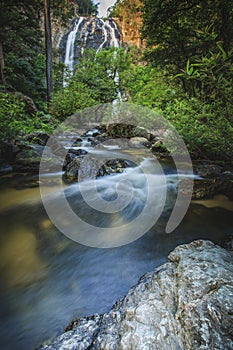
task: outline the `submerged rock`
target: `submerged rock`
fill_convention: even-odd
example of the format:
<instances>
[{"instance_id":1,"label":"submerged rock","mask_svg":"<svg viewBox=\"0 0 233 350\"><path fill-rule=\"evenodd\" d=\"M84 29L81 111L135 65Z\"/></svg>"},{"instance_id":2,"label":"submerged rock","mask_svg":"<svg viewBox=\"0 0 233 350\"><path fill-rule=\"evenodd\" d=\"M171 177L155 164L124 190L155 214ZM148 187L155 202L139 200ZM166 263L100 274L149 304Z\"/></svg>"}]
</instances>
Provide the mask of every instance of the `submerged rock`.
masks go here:
<instances>
[{"instance_id":1,"label":"submerged rock","mask_svg":"<svg viewBox=\"0 0 233 350\"><path fill-rule=\"evenodd\" d=\"M233 288L232 284L233 276L233 253L213 244L212 242L200 240L179 246L168 256L169 262L142 277L137 285L131 289L123 299L118 300L109 313L83 318L72 322L65 333L56 338L51 344L42 346L42 350L59 349L82 350L86 349L105 350L198 350L225 350L233 348L233 330L232 303Z\"/></svg>"}]
</instances>

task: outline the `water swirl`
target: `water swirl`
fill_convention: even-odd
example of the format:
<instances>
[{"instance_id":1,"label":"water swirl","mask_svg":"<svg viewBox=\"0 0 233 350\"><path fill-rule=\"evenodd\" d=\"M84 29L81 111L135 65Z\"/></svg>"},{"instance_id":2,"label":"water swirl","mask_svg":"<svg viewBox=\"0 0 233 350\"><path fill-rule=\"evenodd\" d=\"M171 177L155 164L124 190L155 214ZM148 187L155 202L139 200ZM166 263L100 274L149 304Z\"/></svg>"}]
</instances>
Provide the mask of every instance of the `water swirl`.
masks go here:
<instances>
[{"instance_id":1,"label":"water swirl","mask_svg":"<svg viewBox=\"0 0 233 350\"><path fill-rule=\"evenodd\" d=\"M147 150L135 152L135 148L130 146L129 134L122 138L118 135L117 139L109 137L101 142L101 147L91 150L78 161L85 165L95 159L95 174L94 178L87 178L67 188L61 179L56 195L52 197L47 195L47 185L44 181L44 173L49 172L55 172L60 171L62 166L58 159L62 160L66 158L67 150L77 138L77 133L68 143L66 149L58 146L64 129L68 127L77 131L77 124L81 130L89 130L96 122L107 125L107 129L111 131L111 126L124 125L124 132L128 125L131 133L140 132L150 138L153 134L152 130L160 134L164 146L168 149L177 169L177 177L185 173L190 174L192 170L192 164L186 146L173 127L165 120L154 112L145 108L126 103L121 103L117 106L106 104L83 111L67 119L48 141L40 165L40 176L42 180L40 186L41 196L44 207L51 220L58 229L71 239L82 244L93 247L109 248L123 245L138 239L153 227L163 212L167 194L167 181L162 167L156 156ZM178 181L178 189L176 201L166 227L166 232L171 232L179 225L187 210L191 199L192 185L192 176L186 182L186 194L182 192ZM127 167L119 173L101 177L97 176L106 162L120 159L134 166ZM51 158L48 158L48 148L55 154L57 162L51 163ZM84 205L89 209L88 213L83 209ZM114 150L116 139L118 148ZM93 177L93 169L90 170Z\"/></svg>"}]
</instances>

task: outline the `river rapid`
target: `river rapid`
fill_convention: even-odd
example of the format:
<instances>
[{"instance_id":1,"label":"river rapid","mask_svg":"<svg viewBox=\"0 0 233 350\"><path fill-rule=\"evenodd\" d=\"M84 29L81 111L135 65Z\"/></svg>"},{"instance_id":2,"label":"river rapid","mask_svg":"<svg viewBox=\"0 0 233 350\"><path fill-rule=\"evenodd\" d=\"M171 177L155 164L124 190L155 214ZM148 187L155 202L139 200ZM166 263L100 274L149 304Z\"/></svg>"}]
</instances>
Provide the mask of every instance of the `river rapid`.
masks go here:
<instances>
[{"instance_id":1,"label":"river rapid","mask_svg":"<svg viewBox=\"0 0 233 350\"><path fill-rule=\"evenodd\" d=\"M38 185L39 181L38 176L10 173L0 176L1 199L0 206L1 221L0 244L1 257L0 262L1 281L0 294L1 317L0 344L1 349L8 350L34 349L46 340L62 332L72 319L97 313L107 312L119 297L123 296L131 286L135 285L142 275L165 262L170 251L180 244L189 242L195 239L209 239L216 243L222 243L231 232L233 203L223 196L219 196L211 200L192 201L182 223L170 234L165 233L165 226L176 197L177 181L176 173L170 164L164 160L162 164L167 183L167 200L160 218L150 230L140 238L128 244L114 248L92 248L73 241L61 233L50 220L42 204ZM77 185L64 187L68 199L73 209L87 221L91 221L93 225L104 226L109 225L118 226L125 220L129 220L140 211L143 204L144 190L137 167L127 170L134 179L136 198L121 214L98 214L86 205ZM99 179L99 190L106 201L114 200L114 182L126 174L120 174ZM57 194L57 181L62 174L46 174L49 180L48 194L55 202ZM157 183L157 193L161 189Z\"/></svg>"}]
</instances>

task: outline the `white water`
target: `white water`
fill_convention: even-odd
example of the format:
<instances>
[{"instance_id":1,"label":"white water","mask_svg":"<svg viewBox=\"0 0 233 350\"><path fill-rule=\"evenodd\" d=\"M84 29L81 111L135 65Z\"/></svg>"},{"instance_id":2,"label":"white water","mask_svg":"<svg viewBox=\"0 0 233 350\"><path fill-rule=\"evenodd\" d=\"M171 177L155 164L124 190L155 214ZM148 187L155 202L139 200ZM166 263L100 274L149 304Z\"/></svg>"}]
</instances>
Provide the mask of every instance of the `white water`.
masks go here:
<instances>
[{"instance_id":1,"label":"white water","mask_svg":"<svg viewBox=\"0 0 233 350\"><path fill-rule=\"evenodd\" d=\"M164 263L170 251L179 244L187 243L195 239L210 239L219 244L232 230L232 212L219 208L219 201L210 205L214 208L206 208L203 202L191 204L187 214L180 226L171 234L166 234L164 230L174 198L177 181L176 171L168 166L164 172L167 182L167 201L163 214L157 224L138 240L118 248L106 249L96 249L84 246L70 240L60 233L51 223L40 202L39 188L24 187L26 181L31 179L16 177L1 177L0 185L4 206L0 210L2 222L0 233L0 250L1 255L0 268L1 277L0 300L1 313L0 348L6 350L33 349L44 341L62 332L72 319L80 317L108 311L117 299L125 294L131 286L136 284L140 276ZM85 220L91 221L93 225L116 227L123 226L123 230L119 229L119 235L125 233L125 224L139 214L146 200L147 180L138 167L126 169L125 173L84 182L80 192L80 184L75 184L64 189L71 207ZM145 159L142 164L150 172L153 179L151 190L160 198L159 178L150 159ZM132 200L129 205L119 212L111 213L112 206L117 204L118 197L126 196L131 182ZM57 201L57 188L55 185L53 193L48 194L55 206ZM107 213L96 211L103 203L108 211ZM94 183L98 189L97 196L91 195ZM51 187L51 178L57 174L48 174L48 183ZM86 206L84 198L90 198L90 206ZM14 187L15 182L22 185L20 189ZM57 215L64 215L61 208ZM184 178L191 175L183 174Z\"/></svg>"},{"instance_id":2,"label":"white water","mask_svg":"<svg viewBox=\"0 0 233 350\"><path fill-rule=\"evenodd\" d=\"M80 17L76 21L74 28L70 32L67 38L66 47L65 58L64 62L68 69L72 74L74 73L75 61L78 58L75 56L82 56L86 48L95 48L97 54L102 50L106 48L120 48L119 32L116 25L113 21L100 19L101 18L88 18ZM113 68L112 70L106 73L112 76L117 87L119 86L119 74L117 70L115 73ZM102 39L96 48L95 38L96 33L101 31ZM118 96L116 102L122 99L121 93L118 87ZM79 40L80 39L78 44L76 39L78 35ZM115 53L113 60L115 59L117 53Z\"/></svg>"},{"instance_id":3,"label":"white water","mask_svg":"<svg viewBox=\"0 0 233 350\"><path fill-rule=\"evenodd\" d=\"M74 28L69 34L67 39L66 48L65 60L64 62L65 64L72 73L73 73L74 65L74 58L75 46L75 42L76 36L82 22L83 22L84 18L82 17L81 16L75 25Z\"/></svg>"}]
</instances>

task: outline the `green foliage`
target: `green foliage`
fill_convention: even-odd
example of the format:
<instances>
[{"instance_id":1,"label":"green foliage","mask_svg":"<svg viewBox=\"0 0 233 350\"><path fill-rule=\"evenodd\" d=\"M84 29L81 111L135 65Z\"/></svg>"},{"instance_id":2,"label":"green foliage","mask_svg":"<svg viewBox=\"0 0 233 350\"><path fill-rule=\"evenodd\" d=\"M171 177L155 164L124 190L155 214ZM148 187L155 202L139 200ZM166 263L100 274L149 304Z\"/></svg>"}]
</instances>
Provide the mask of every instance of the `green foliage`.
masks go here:
<instances>
[{"instance_id":1,"label":"green foliage","mask_svg":"<svg viewBox=\"0 0 233 350\"><path fill-rule=\"evenodd\" d=\"M3 52L3 56L5 63L5 67L4 71L7 89L13 91L18 91L35 99L36 103L44 99L45 93L44 79L45 75L45 66L42 65L41 53L42 47L42 35L40 27L40 12L43 7L41 1L29 0L22 0L17 2L12 0L1 0L0 5L0 42ZM4 78L1 76L2 81L4 85ZM0 63L2 66L3 61L1 61Z\"/></svg>"},{"instance_id":2,"label":"green foliage","mask_svg":"<svg viewBox=\"0 0 233 350\"><path fill-rule=\"evenodd\" d=\"M192 156L204 158L219 159L231 160L233 155L233 147L232 143L233 133L233 129L232 125L223 113L223 109L219 110L217 105L211 105L200 103L199 99L186 97L174 99L167 104L163 111L163 115L171 122L185 142Z\"/></svg>"},{"instance_id":3,"label":"green foliage","mask_svg":"<svg viewBox=\"0 0 233 350\"><path fill-rule=\"evenodd\" d=\"M51 113L61 121L65 119L66 117L71 115L77 111L93 105L97 104L97 101L93 98L93 94L91 89L86 85L75 80L71 81L68 86L54 94L51 107Z\"/></svg>"},{"instance_id":4,"label":"green foliage","mask_svg":"<svg viewBox=\"0 0 233 350\"><path fill-rule=\"evenodd\" d=\"M6 55L5 63L6 61L6 68L5 70L7 78L8 86L12 88L10 90L19 91L28 96L32 97L37 103L39 106L46 96L46 90L44 84L45 74L45 59L44 55L40 54L29 59L17 57L14 53L10 53Z\"/></svg>"},{"instance_id":5,"label":"green foliage","mask_svg":"<svg viewBox=\"0 0 233 350\"><path fill-rule=\"evenodd\" d=\"M175 93L176 93L174 87L170 86L166 83L166 76L163 71L159 71L149 65L131 65L128 70L128 71L120 75L125 90L131 101L149 108L158 109L162 109Z\"/></svg>"},{"instance_id":6,"label":"green foliage","mask_svg":"<svg viewBox=\"0 0 233 350\"><path fill-rule=\"evenodd\" d=\"M199 0L191 0L188 2L184 0L179 0L163 1L157 0L153 1L147 0L143 0L144 8L143 26L142 31L143 37L147 39L148 46L153 48L149 56L152 61L156 64L169 65L173 64L178 70L186 65L187 60L191 57L195 59L203 55L207 55L210 50L214 50L217 43L221 44L225 51L231 50L233 43L233 4L231 0L209 0L205 1Z\"/></svg>"},{"instance_id":7,"label":"green foliage","mask_svg":"<svg viewBox=\"0 0 233 350\"><path fill-rule=\"evenodd\" d=\"M92 50L86 50L82 59L80 59L75 69L75 73L72 77L67 73L66 86L55 93L52 103L51 111L59 120L63 120L70 115L81 109L102 103L112 102L117 96L117 91L120 86L115 85L114 78L118 70L125 71L129 64L127 57L122 49L118 50L110 49L112 50L103 50L97 54Z\"/></svg>"},{"instance_id":8,"label":"green foliage","mask_svg":"<svg viewBox=\"0 0 233 350\"><path fill-rule=\"evenodd\" d=\"M21 101L19 97L11 93L0 93L0 139L9 141L14 139L23 134L29 133L36 130L40 130L48 133L52 132L56 124L52 120L50 115L47 115L42 112L38 112L38 113L32 116L27 113L25 103Z\"/></svg>"},{"instance_id":9,"label":"green foliage","mask_svg":"<svg viewBox=\"0 0 233 350\"><path fill-rule=\"evenodd\" d=\"M218 44L216 52L209 52L209 54L198 59L193 63L191 63L189 58L186 65L186 69L176 76L177 77L182 79L186 90L190 96L199 96L200 99L209 103L217 101L221 101L222 105L231 103L233 90L233 68L232 64L233 60L233 50L228 53Z\"/></svg>"},{"instance_id":10,"label":"green foliage","mask_svg":"<svg viewBox=\"0 0 233 350\"><path fill-rule=\"evenodd\" d=\"M230 102L223 105L220 100L214 99L211 102L194 97L190 98L189 94L184 93L182 89L177 85L175 79L171 79L165 70L157 69L149 65L132 65L129 68L121 77L125 93L130 101L150 108L156 111L170 121L187 145L189 151L194 158L203 158L231 160L233 153L233 146L232 142L233 134L233 124L232 119L233 111L233 107ZM184 74L191 77L195 72L196 66L192 67L189 61ZM153 121L148 114L146 122L145 120L146 125L153 125ZM222 94L226 90L224 84ZM212 79L209 75L205 79ZM216 87L219 93L220 87Z\"/></svg>"}]
</instances>

